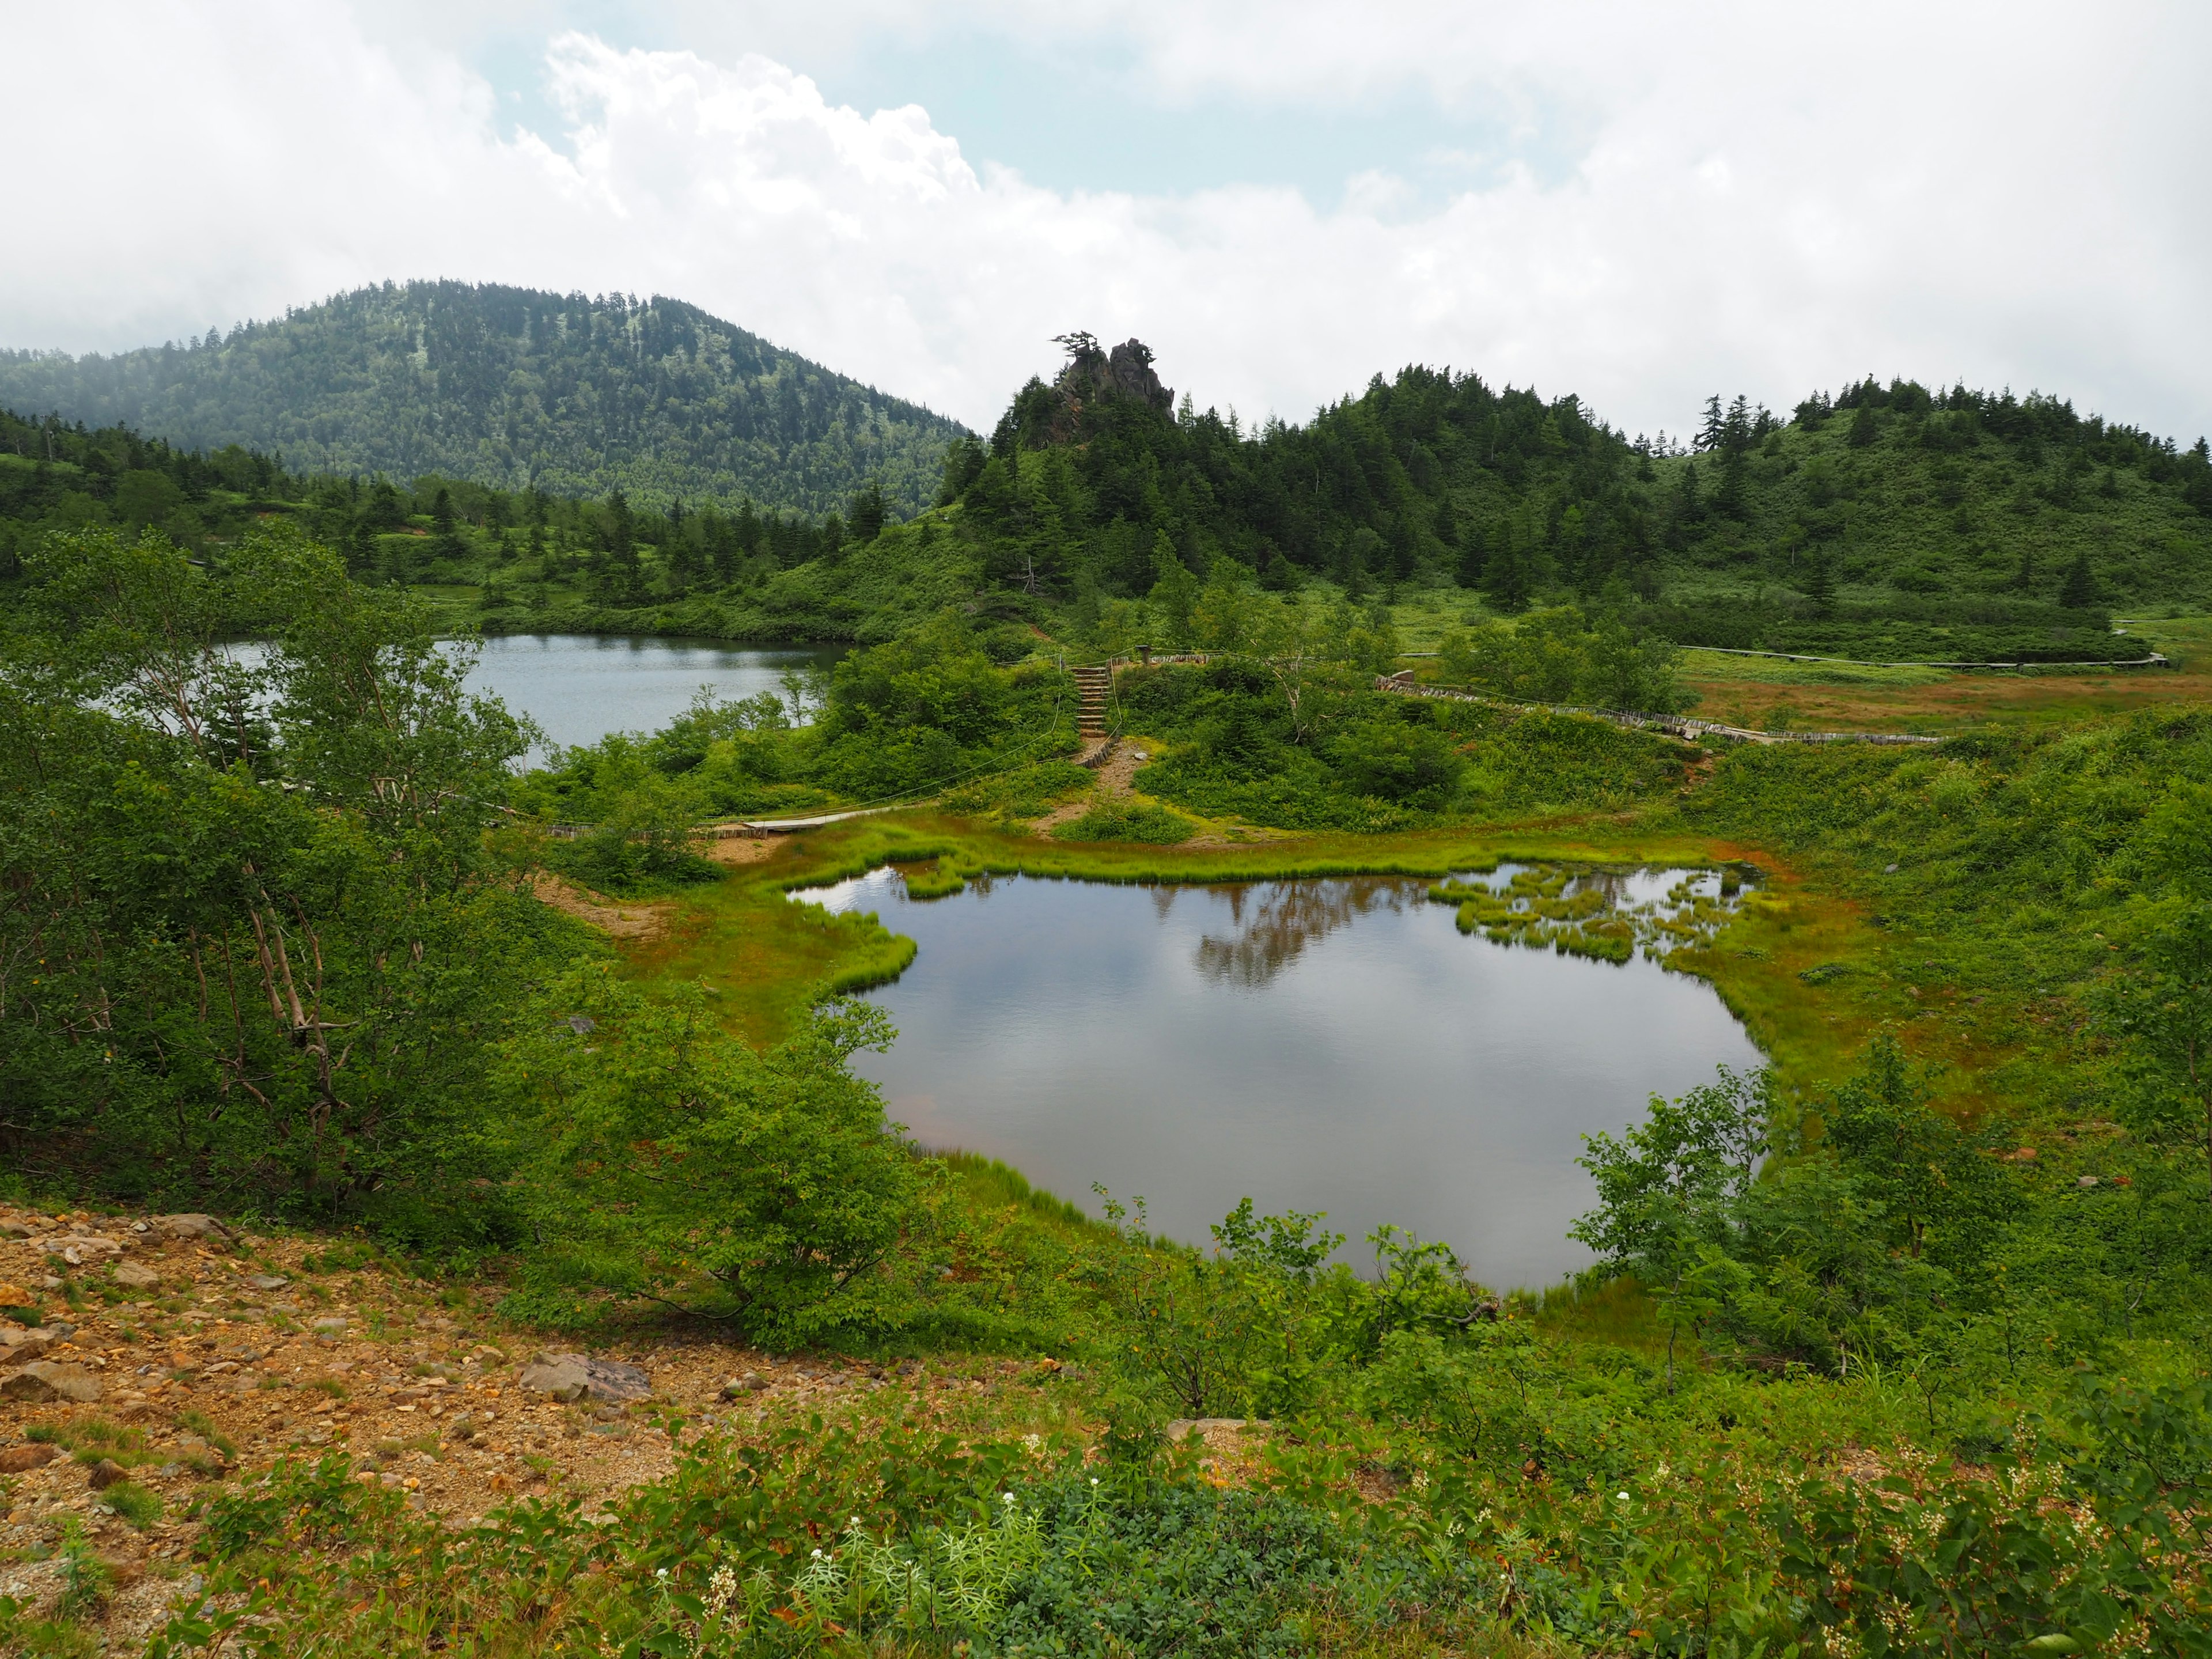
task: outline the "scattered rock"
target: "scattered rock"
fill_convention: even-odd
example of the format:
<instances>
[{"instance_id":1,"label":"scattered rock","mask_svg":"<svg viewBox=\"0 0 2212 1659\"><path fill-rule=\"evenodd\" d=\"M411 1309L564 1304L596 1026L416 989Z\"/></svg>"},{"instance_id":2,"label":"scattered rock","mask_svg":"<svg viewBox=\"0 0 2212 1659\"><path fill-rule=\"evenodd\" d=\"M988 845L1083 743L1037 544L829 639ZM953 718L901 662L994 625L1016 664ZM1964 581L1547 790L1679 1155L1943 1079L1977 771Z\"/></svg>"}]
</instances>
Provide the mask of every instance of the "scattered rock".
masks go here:
<instances>
[{"instance_id":1,"label":"scattered rock","mask_svg":"<svg viewBox=\"0 0 2212 1659\"><path fill-rule=\"evenodd\" d=\"M150 1290L158 1288L161 1281L160 1274L151 1268L139 1263L123 1261L116 1265L112 1276L115 1283L126 1288L137 1290Z\"/></svg>"},{"instance_id":2,"label":"scattered rock","mask_svg":"<svg viewBox=\"0 0 2212 1659\"><path fill-rule=\"evenodd\" d=\"M648 1399L651 1390L649 1373L638 1367L572 1353L542 1355L522 1370L518 1381L523 1389L546 1394L565 1403L584 1399L611 1403L624 1403Z\"/></svg>"},{"instance_id":3,"label":"scattered rock","mask_svg":"<svg viewBox=\"0 0 2212 1659\"><path fill-rule=\"evenodd\" d=\"M41 1360L34 1362L0 1376L0 1397L40 1402L65 1401L79 1403L93 1403L101 1396L99 1382L80 1366Z\"/></svg>"},{"instance_id":4,"label":"scattered rock","mask_svg":"<svg viewBox=\"0 0 2212 1659\"><path fill-rule=\"evenodd\" d=\"M1194 1431L1210 1442L1217 1433L1237 1433L1247 1427L1247 1419L1208 1418L1197 1419L1174 1419L1166 1425L1165 1435L1170 1443L1180 1443Z\"/></svg>"},{"instance_id":5,"label":"scattered rock","mask_svg":"<svg viewBox=\"0 0 2212 1659\"><path fill-rule=\"evenodd\" d=\"M765 1391L770 1385L756 1373L750 1371L725 1383L720 1391L720 1397L725 1400L735 1399L744 1394Z\"/></svg>"},{"instance_id":6,"label":"scattered rock","mask_svg":"<svg viewBox=\"0 0 2212 1659\"><path fill-rule=\"evenodd\" d=\"M286 1287L291 1281L284 1276L269 1274L259 1274L248 1277L244 1282L252 1289L264 1292L276 1291ZM118 1269L118 1279L121 1276Z\"/></svg>"},{"instance_id":7,"label":"scattered rock","mask_svg":"<svg viewBox=\"0 0 2212 1659\"><path fill-rule=\"evenodd\" d=\"M2091 1175L2085 1175L2079 1177L2076 1183L2078 1188L2087 1189L2098 1187L2100 1183L2100 1178Z\"/></svg>"},{"instance_id":8,"label":"scattered rock","mask_svg":"<svg viewBox=\"0 0 2212 1659\"><path fill-rule=\"evenodd\" d=\"M0 1281L0 1306L20 1307L29 1305L32 1300L32 1293L22 1286L9 1282Z\"/></svg>"},{"instance_id":9,"label":"scattered rock","mask_svg":"<svg viewBox=\"0 0 2212 1659\"><path fill-rule=\"evenodd\" d=\"M26 1240L32 1237L32 1231L27 1225L16 1222L0 1222L0 1237L14 1240Z\"/></svg>"},{"instance_id":10,"label":"scattered rock","mask_svg":"<svg viewBox=\"0 0 2212 1659\"><path fill-rule=\"evenodd\" d=\"M93 1489L104 1491L112 1486L128 1479L128 1472L118 1463L111 1459L102 1459L93 1466L89 1473L88 1483Z\"/></svg>"},{"instance_id":11,"label":"scattered rock","mask_svg":"<svg viewBox=\"0 0 2212 1659\"><path fill-rule=\"evenodd\" d=\"M343 1317L328 1316L313 1321L310 1328L316 1334L326 1337L342 1336L348 1328L348 1322Z\"/></svg>"},{"instance_id":12,"label":"scattered rock","mask_svg":"<svg viewBox=\"0 0 2212 1659\"><path fill-rule=\"evenodd\" d=\"M228 1230L214 1217L202 1213L190 1212L154 1218L150 1228L173 1238L198 1239L227 1235Z\"/></svg>"},{"instance_id":13,"label":"scattered rock","mask_svg":"<svg viewBox=\"0 0 2212 1659\"><path fill-rule=\"evenodd\" d=\"M0 1474L21 1474L46 1466L61 1455L58 1448L51 1444L32 1443L0 1450Z\"/></svg>"},{"instance_id":14,"label":"scattered rock","mask_svg":"<svg viewBox=\"0 0 2212 1659\"><path fill-rule=\"evenodd\" d=\"M60 1340L51 1329L40 1329L0 1332L0 1364L20 1365L45 1358Z\"/></svg>"},{"instance_id":15,"label":"scattered rock","mask_svg":"<svg viewBox=\"0 0 2212 1659\"><path fill-rule=\"evenodd\" d=\"M123 1247L114 1241L99 1236L71 1236L62 1239L46 1241L45 1246L49 1255L58 1253L64 1261L73 1266L81 1266L97 1262L100 1258L121 1254Z\"/></svg>"}]
</instances>

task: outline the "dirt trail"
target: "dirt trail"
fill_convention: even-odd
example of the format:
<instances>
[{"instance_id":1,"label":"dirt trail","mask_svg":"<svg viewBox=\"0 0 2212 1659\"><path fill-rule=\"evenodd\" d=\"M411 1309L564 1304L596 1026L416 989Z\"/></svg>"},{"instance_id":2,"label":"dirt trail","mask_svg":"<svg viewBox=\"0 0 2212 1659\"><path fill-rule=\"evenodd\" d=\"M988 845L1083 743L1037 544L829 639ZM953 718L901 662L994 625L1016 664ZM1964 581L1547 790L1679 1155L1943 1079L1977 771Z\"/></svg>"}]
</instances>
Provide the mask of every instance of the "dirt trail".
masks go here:
<instances>
[{"instance_id":1,"label":"dirt trail","mask_svg":"<svg viewBox=\"0 0 2212 1659\"><path fill-rule=\"evenodd\" d=\"M657 938L664 932L674 911L673 904L617 901L576 885L549 872L540 872L532 884L536 897L620 940L646 940Z\"/></svg>"},{"instance_id":2,"label":"dirt trail","mask_svg":"<svg viewBox=\"0 0 2212 1659\"><path fill-rule=\"evenodd\" d=\"M1057 807L1032 823L1036 834L1048 834L1052 829L1081 816L1103 799L1133 797L1134 772L1152 757L1152 746L1140 741L1123 739L1096 771L1097 782L1091 792Z\"/></svg>"}]
</instances>

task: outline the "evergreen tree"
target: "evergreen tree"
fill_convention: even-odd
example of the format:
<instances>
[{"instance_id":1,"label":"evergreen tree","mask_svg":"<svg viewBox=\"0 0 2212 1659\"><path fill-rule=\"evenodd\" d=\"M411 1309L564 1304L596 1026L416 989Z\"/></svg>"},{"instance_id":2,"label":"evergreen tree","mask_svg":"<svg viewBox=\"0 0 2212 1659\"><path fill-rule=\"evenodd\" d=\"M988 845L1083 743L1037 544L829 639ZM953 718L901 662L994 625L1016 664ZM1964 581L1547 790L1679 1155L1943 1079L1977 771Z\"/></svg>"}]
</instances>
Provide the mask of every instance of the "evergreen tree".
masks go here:
<instances>
[{"instance_id":1,"label":"evergreen tree","mask_svg":"<svg viewBox=\"0 0 2212 1659\"><path fill-rule=\"evenodd\" d=\"M1721 400L1717 393L1708 398L1705 409L1703 422L1693 441L1693 447L1699 452L1709 452L1720 447L1725 440L1727 423Z\"/></svg>"},{"instance_id":2,"label":"evergreen tree","mask_svg":"<svg viewBox=\"0 0 2212 1659\"><path fill-rule=\"evenodd\" d=\"M1748 449L1753 440L1753 425L1747 395L1739 392L1729 406L1722 428L1721 447L1730 458L1740 456Z\"/></svg>"},{"instance_id":3,"label":"evergreen tree","mask_svg":"<svg viewBox=\"0 0 2212 1659\"><path fill-rule=\"evenodd\" d=\"M465 545L458 534L455 518L449 490L442 485L435 491L430 511L433 531L433 546L435 556L442 559L453 559L463 556L466 550Z\"/></svg>"},{"instance_id":4,"label":"evergreen tree","mask_svg":"<svg viewBox=\"0 0 2212 1659\"><path fill-rule=\"evenodd\" d=\"M623 491L617 489L608 496L600 526L601 547L605 554L610 583L623 599L641 598L642 572L636 539L635 518Z\"/></svg>"},{"instance_id":5,"label":"evergreen tree","mask_svg":"<svg viewBox=\"0 0 2212 1659\"><path fill-rule=\"evenodd\" d=\"M1483 530L1480 525L1471 523L1461 536L1457 574L1461 586L1476 588L1482 586L1486 576L1489 552Z\"/></svg>"},{"instance_id":6,"label":"evergreen tree","mask_svg":"<svg viewBox=\"0 0 2212 1659\"><path fill-rule=\"evenodd\" d=\"M1528 571L1517 544L1520 538L1512 526L1505 526L1496 538L1485 575L1484 591L1493 609L1508 613L1518 612L1528 605L1529 595Z\"/></svg>"},{"instance_id":7,"label":"evergreen tree","mask_svg":"<svg viewBox=\"0 0 2212 1659\"><path fill-rule=\"evenodd\" d=\"M1826 617L1832 610L1833 592L1830 562L1825 550L1816 551L1813 557L1805 591L1809 607L1816 617Z\"/></svg>"},{"instance_id":8,"label":"evergreen tree","mask_svg":"<svg viewBox=\"0 0 2212 1659\"><path fill-rule=\"evenodd\" d=\"M859 544L874 541L880 533L886 520L887 507L880 482L872 477L852 499L849 520L852 539Z\"/></svg>"},{"instance_id":9,"label":"evergreen tree","mask_svg":"<svg viewBox=\"0 0 2212 1659\"><path fill-rule=\"evenodd\" d=\"M2087 552L2077 554L2067 570L2059 596L2059 603L2064 609L2086 611L2096 604L2096 589Z\"/></svg>"},{"instance_id":10,"label":"evergreen tree","mask_svg":"<svg viewBox=\"0 0 2212 1659\"><path fill-rule=\"evenodd\" d=\"M1180 646L1189 641L1192 613L1200 588L1198 580L1182 562L1164 530L1155 534L1151 560L1155 580L1149 596L1154 613L1168 635L1167 643Z\"/></svg>"}]
</instances>

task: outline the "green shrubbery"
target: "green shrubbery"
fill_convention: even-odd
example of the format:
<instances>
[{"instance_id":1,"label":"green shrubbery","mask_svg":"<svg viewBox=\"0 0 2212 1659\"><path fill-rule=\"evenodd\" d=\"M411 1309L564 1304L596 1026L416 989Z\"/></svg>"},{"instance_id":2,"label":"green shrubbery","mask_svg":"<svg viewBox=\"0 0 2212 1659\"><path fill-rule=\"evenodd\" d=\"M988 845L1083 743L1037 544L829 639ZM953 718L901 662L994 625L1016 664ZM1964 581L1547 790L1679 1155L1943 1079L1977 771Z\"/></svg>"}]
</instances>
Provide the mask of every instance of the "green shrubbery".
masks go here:
<instances>
[{"instance_id":1,"label":"green shrubbery","mask_svg":"<svg viewBox=\"0 0 2212 1659\"><path fill-rule=\"evenodd\" d=\"M551 988L508 1048L501 1071L524 1212L537 1239L520 1309L554 1324L594 1316L599 1297L644 1297L732 1321L761 1340L790 1343L834 1330L880 1334L911 1320L933 1202L931 1171L884 1123L882 1097L847 1066L855 1050L887 1046L893 1034L880 1008L849 1001L823 1006L791 1041L763 1054L721 1029L699 987L679 987L658 998L595 969Z\"/></svg>"},{"instance_id":2,"label":"green shrubbery","mask_svg":"<svg viewBox=\"0 0 2212 1659\"><path fill-rule=\"evenodd\" d=\"M1100 800L1079 816L1054 827L1051 833L1055 839L1081 842L1119 841L1161 845L1176 845L1189 839L1199 827L1189 819L1157 805L1108 799Z\"/></svg>"},{"instance_id":3,"label":"green shrubbery","mask_svg":"<svg viewBox=\"0 0 2212 1659\"><path fill-rule=\"evenodd\" d=\"M1291 829L1386 830L1545 808L1622 807L1678 788L1686 750L1671 740L1588 719L1374 691L1370 682L1340 670L1311 669L1299 685L1297 709L1276 673L1253 660L1230 659L1202 669L1169 667L1124 675L1121 698L1131 726L1172 742L1171 750L1141 773L1143 787L1164 799L1202 813Z\"/></svg>"},{"instance_id":4,"label":"green shrubbery","mask_svg":"<svg viewBox=\"0 0 2212 1659\"><path fill-rule=\"evenodd\" d=\"M706 873L683 846L690 826L709 819L923 793L951 785L964 786L969 805L1011 811L1036 799L1040 812L1072 784L1055 756L1073 745L1073 704L1065 676L1044 665L1002 666L1001 635L947 611L881 646L850 653L827 673L795 679L783 699L769 693L724 703L704 698L668 726L651 735L614 733L596 744L564 750L550 769L528 775L514 789L518 803L544 820L595 827L571 852L550 854L557 866L615 890Z\"/></svg>"},{"instance_id":5,"label":"green shrubbery","mask_svg":"<svg viewBox=\"0 0 2212 1659\"><path fill-rule=\"evenodd\" d=\"M1589 619L1576 607L1533 611L1512 622L1492 621L1471 629L1452 629L1443 637L1436 663L1436 675L1446 684L1476 686L1521 701L1653 713L1672 713L1684 705L1675 677L1680 652L1663 640L1638 634L1616 612Z\"/></svg>"}]
</instances>

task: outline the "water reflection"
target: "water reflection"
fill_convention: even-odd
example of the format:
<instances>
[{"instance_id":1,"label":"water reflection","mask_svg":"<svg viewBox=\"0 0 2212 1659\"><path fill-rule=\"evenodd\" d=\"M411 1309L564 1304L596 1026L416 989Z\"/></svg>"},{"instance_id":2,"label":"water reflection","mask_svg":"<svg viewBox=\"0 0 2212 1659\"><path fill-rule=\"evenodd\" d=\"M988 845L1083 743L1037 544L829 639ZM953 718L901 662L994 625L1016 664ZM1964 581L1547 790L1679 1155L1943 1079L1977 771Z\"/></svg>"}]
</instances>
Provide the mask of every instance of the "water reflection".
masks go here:
<instances>
[{"instance_id":1,"label":"water reflection","mask_svg":"<svg viewBox=\"0 0 2212 1659\"><path fill-rule=\"evenodd\" d=\"M1225 897L1236 933L1225 937L1208 933L1200 939L1194 957L1200 975L1212 982L1254 989L1266 985L1302 957L1309 946L1378 908L1401 912L1408 902L1425 902L1424 884L1388 878L1304 880L1237 884L1207 890Z\"/></svg>"},{"instance_id":2,"label":"water reflection","mask_svg":"<svg viewBox=\"0 0 2212 1659\"><path fill-rule=\"evenodd\" d=\"M1593 1200L1589 1177L1573 1164L1585 1131L1619 1131L1639 1117L1650 1092L1677 1095L1711 1079L1715 1063L1754 1066L1760 1057L1709 986L1644 957L1604 962L1459 932L1456 905L1429 902L1420 883L1387 878L1151 888L1005 877L925 904L908 901L897 875L882 870L818 895L836 908L872 910L920 944L919 957L901 981L876 993L901 1032L889 1053L856 1060L919 1142L1000 1157L1048 1189L1085 1201L1096 1181L1125 1198L1146 1195L1156 1229L1195 1243L1246 1194L1264 1212L1322 1211L1352 1240L1344 1259L1365 1262L1364 1235L1386 1221L1451 1243L1492 1285L1549 1284L1589 1259L1564 1231ZM1690 872L1617 877L1630 900L1672 892Z\"/></svg>"}]
</instances>

